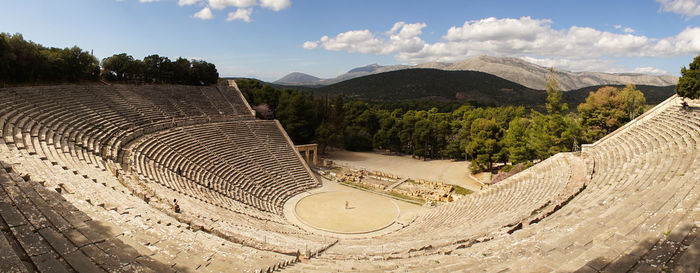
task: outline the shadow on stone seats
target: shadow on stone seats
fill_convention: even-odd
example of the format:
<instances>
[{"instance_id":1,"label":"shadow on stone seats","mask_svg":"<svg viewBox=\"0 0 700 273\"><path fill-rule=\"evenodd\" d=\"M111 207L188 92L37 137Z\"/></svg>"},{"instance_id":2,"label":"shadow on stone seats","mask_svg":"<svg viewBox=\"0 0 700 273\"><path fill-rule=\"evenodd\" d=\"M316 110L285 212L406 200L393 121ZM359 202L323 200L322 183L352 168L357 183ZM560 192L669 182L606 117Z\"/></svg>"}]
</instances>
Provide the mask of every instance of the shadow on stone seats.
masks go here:
<instances>
[{"instance_id":1,"label":"shadow on stone seats","mask_svg":"<svg viewBox=\"0 0 700 273\"><path fill-rule=\"evenodd\" d=\"M685 223L678 226L671 232L667 234L660 234L657 236L650 236L638 243L621 255L610 257L601 256L591 261L575 272L656 272L660 271L665 272L697 272L698 268L697 262L700 261L700 238L698 238L698 228L689 223Z\"/></svg>"},{"instance_id":2,"label":"shadow on stone seats","mask_svg":"<svg viewBox=\"0 0 700 273\"><path fill-rule=\"evenodd\" d=\"M186 268L166 265L149 257L139 254L137 250L118 239L119 234L108 224L94 220L74 206L56 191L46 188L40 182L29 180L30 176L21 176L13 171L9 164L0 163L3 167L0 171L0 252L0 272L71 272L98 272L104 270L110 272L122 271L145 272L187 272Z\"/></svg>"}]
</instances>

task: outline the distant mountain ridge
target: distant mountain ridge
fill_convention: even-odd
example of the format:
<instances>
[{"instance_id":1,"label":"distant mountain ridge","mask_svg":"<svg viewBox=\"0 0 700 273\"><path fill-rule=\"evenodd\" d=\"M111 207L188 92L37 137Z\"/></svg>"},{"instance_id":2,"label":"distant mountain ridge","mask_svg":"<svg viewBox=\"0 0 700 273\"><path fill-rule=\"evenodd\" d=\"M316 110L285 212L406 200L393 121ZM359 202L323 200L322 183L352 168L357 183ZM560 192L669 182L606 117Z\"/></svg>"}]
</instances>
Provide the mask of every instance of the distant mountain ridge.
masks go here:
<instances>
[{"instance_id":1,"label":"distant mountain ridge","mask_svg":"<svg viewBox=\"0 0 700 273\"><path fill-rule=\"evenodd\" d=\"M545 89L545 81L549 68L534 64L518 58L504 57L494 57L481 55L455 63L430 62L412 66L406 65L383 66L376 64L355 68L332 79L321 79L308 75L307 80L302 82L296 79L296 82L285 79L294 74L303 74L301 73L292 73L275 82L279 84L294 85L329 85L359 77L386 72L409 69L422 69L426 68L450 71L475 71L487 73L519 84L532 89L541 90ZM562 90L566 91L578 89L590 86L607 85L622 85L631 83L636 85L665 86L677 84L678 77L667 75L658 76L638 73L614 73L592 72L573 72L555 69L556 76ZM311 77L319 79L311 82Z\"/></svg>"},{"instance_id":2,"label":"distant mountain ridge","mask_svg":"<svg viewBox=\"0 0 700 273\"><path fill-rule=\"evenodd\" d=\"M384 67L377 64L372 64L370 65L369 65L352 69L347 73L357 73L366 72L371 73L378 69Z\"/></svg>"},{"instance_id":3,"label":"distant mountain ridge","mask_svg":"<svg viewBox=\"0 0 700 273\"><path fill-rule=\"evenodd\" d=\"M387 101L405 101L426 99L440 101L471 101L484 104L492 104L496 105L509 104L535 105L544 100L543 91L531 89L518 84L487 73L472 71L449 71L434 69L417 69L406 69L368 75L321 87L314 89L314 95L319 96L327 95L331 97L338 94L342 94L348 98L361 100L382 102Z\"/></svg>"},{"instance_id":4,"label":"distant mountain ridge","mask_svg":"<svg viewBox=\"0 0 700 273\"><path fill-rule=\"evenodd\" d=\"M274 82L275 84L294 85L313 85L322 80L317 77L303 73L299 72L293 72Z\"/></svg>"},{"instance_id":5,"label":"distant mountain ridge","mask_svg":"<svg viewBox=\"0 0 700 273\"><path fill-rule=\"evenodd\" d=\"M363 76L334 84L313 89L313 95L318 96L332 96L342 94L348 98L367 101L384 102L410 101L414 100L451 101L467 101L487 105L519 105L543 109L547 94L542 90L536 90L508 80L487 73L475 71L452 71L435 69L418 68L392 71ZM644 93L648 104L657 104L675 93L673 85L661 86L638 85L635 87ZM599 85L572 90L563 94L564 102L569 103L572 110L588 96L589 92L594 91L603 86ZM619 88L625 85L612 85Z\"/></svg>"}]
</instances>

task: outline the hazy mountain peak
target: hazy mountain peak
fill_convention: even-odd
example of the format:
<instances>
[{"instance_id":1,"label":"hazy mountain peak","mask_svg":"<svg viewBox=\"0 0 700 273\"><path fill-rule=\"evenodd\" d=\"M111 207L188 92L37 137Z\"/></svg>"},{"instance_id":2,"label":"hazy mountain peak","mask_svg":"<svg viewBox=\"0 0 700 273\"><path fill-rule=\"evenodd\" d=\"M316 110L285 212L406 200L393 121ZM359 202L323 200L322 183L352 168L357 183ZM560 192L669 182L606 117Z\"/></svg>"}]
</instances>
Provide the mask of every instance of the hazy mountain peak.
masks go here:
<instances>
[{"instance_id":1,"label":"hazy mountain peak","mask_svg":"<svg viewBox=\"0 0 700 273\"><path fill-rule=\"evenodd\" d=\"M279 84L294 85L298 85L317 84L321 79L317 77L303 73L299 72L293 72L289 74L288 74L280 79L274 82L274 83Z\"/></svg>"},{"instance_id":2,"label":"hazy mountain peak","mask_svg":"<svg viewBox=\"0 0 700 273\"><path fill-rule=\"evenodd\" d=\"M367 72L371 73L377 70L378 69L384 67L380 65L376 64L372 64L361 67L354 68L348 71L347 73L363 72Z\"/></svg>"}]
</instances>

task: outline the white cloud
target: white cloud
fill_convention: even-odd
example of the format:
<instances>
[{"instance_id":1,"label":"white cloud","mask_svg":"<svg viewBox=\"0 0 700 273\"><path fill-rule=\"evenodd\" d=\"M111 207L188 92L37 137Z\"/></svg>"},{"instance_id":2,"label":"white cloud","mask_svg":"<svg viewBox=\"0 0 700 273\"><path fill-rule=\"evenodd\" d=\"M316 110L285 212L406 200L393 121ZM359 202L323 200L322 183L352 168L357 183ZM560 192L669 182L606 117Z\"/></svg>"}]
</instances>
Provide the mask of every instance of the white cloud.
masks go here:
<instances>
[{"instance_id":1,"label":"white cloud","mask_svg":"<svg viewBox=\"0 0 700 273\"><path fill-rule=\"evenodd\" d=\"M140 3L148 3L153 2L157 2L160 0L139 0Z\"/></svg>"},{"instance_id":2,"label":"white cloud","mask_svg":"<svg viewBox=\"0 0 700 273\"><path fill-rule=\"evenodd\" d=\"M354 30L338 34L334 39L327 36L321 37L320 42L325 49L333 51L342 51L368 53L379 54L384 45L382 40L375 37L375 35L368 30Z\"/></svg>"},{"instance_id":3,"label":"white cloud","mask_svg":"<svg viewBox=\"0 0 700 273\"><path fill-rule=\"evenodd\" d=\"M667 71L660 69L652 67L637 67L631 72L638 73L646 74L659 75L669 75L669 73Z\"/></svg>"},{"instance_id":4,"label":"white cloud","mask_svg":"<svg viewBox=\"0 0 700 273\"><path fill-rule=\"evenodd\" d=\"M533 19L528 16L517 19L511 18L500 19L492 17L480 20L466 21L462 27L451 27L443 38L448 41L465 41L472 40L477 41L500 40L513 40L534 41L541 32L547 33L552 31L550 27L552 21L548 19L541 20Z\"/></svg>"},{"instance_id":5,"label":"white cloud","mask_svg":"<svg viewBox=\"0 0 700 273\"><path fill-rule=\"evenodd\" d=\"M279 11L287 8L291 6L291 1L289 0L260 0L260 4L263 8L267 8L275 11Z\"/></svg>"},{"instance_id":6,"label":"white cloud","mask_svg":"<svg viewBox=\"0 0 700 273\"><path fill-rule=\"evenodd\" d=\"M356 30L344 32L339 34L334 37L323 36L319 41L308 41L304 43L308 48L312 45L321 45L324 49L334 51L339 51L358 52L368 54L381 54L406 53L419 52L427 43L418 37L422 33L422 29L427 25L424 23L408 24L404 22L397 22L390 30L381 35L376 35L368 30Z\"/></svg>"},{"instance_id":7,"label":"white cloud","mask_svg":"<svg viewBox=\"0 0 700 273\"><path fill-rule=\"evenodd\" d=\"M257 5L257 1L255 0L209 0L209 6L212 8L219 10L229 7L244 8L255 6Z\"/></svg>"},{"instance_id":8,"label":"white cloud","mask_svg":"<svg viewBox=\"0 0 700 273\"><path fill-rule=\"evenodd\" d=\"M179 6L184 6L196 4L196 3L200 1L198 0L179 0L178 3Z\"/></svg>"},{"instance_id":9,"label":"white cloud","mask_svg":"<svg viewBox=\"0 0 700 273\"><path fill-rule=\"evenodd\" d=\"M247 22L251 21L250 17L252 13L253 9L251 8L239 8L234 12L229 12L227 17L226 19L227 21L240 20Z\"/></svg>"},{"instance_id":10,"label":"white cloud","mask_svg":"<svg viewBox=\"0 0 700 273\"><path fill-rule=\"evenodd\" d=\"M194 14L193 17L196 18L204 20L212 19L214 17L209 7L206 7L202 9Z\"/></svg>"},{"instance_id":11,"label":"white cloud","mask_svg":"<svg viewBox=\"0 0 700 273\"><path fill-rule=\"evenodd\" d=\"M700 51L700 27L688 27L678 34L678 35L659 40L657 43L652 46L650 51L657 53L650 56L673 56L690 55L688 54L697 55Z\"/></svg>"},{"instance_id":12,"label":"white cloud","mask_svg":"<svg viewBox=\"0 0 700 273\"><path fill-rule=\"evenodd\" d=\"M275 11L280 11L288 8L292 5L291 0L178 0L177 2L179 6L187 6L196 5L203 8L195 13L192 17L206 20L214 18L212 10L223 10L232 7L236 9L235 11L228 11L226 19L227 21L240 20L247 22L251 22L252 11L256 8L263 8ZM138 0L141 2L156 2L162 0ZM125 0L115 0L120 2Z\"/></svg>"},{"instance_id":13,"label":"white cloud","mask_svg":"<svg viewBox=\"0 0 700 273\"><path fill-rule=\"evenodd\" d=\"M661 6L661 10L665 12L670 12L679 14L684 16L691 17L700 15L700 0L656 0Z\"/></svg>"},{"instance_id":14,"label":"white cloud","mask_svg":"<svg viewBox=\"0 0 700 273\"><path fill-rule=\"evenodd\" d=\"M538 56L534 62L549 66L553 65L573 70L597 69L607 67L613 62L604 60L622 57L644 57L679 56L700 53L700 27L688 27L676 36L661 38L650 38L643 35L634 35L631 28L615 27L627 33L615 33L597 30L589 27L572 26L565 29L554 29L550 19L535 19L528 17L499 19L491 17L479 20L467 21L461 26L450 27L440 41L428 43L421 39L422 29L427 26L423 23L409 24L402 22L395 23L389 31L381 33L374 33L369 30L353 30L337 34L335 37L324 36L317 41L307 41L304 48L312 49L311 45L317 45L327 50L338 51L357 52L369 54L391 54L399 61L409 63L418 63L434 61L447 62L459 61L471 56L484 54L497 56L528 57ZM558 60L559 64L551 62Z\"/></svg>"},{"instance_id":15,"label":"white cloud","mask_svg":"<svg viewBox=\"0 0 700 273\"><path fill-rule=\"evenodd\" d=\"M623 29L621 30L625 33L633 33L636 31L632 28L628 27L623 28L622 25L614 25L613 27L616 29Z\"/></svg>"},{"instance_id":16,"label":"white cloud","mask_svg":"<svg viewBox=\"0 0 700 273\"><path fill-rule=\"evenodd\" d=\"M309 50L314 49L318 46L318 42L308 41L307 41L303 43L302 48Z\"/></svg>"},{"instance_id":17,"label":"white cloud","mask_svg":"<svg viewBox=\"0 0 700 273\"><path fill-rule=\"evenodd\" d=\"M254 8L259 7L277 11L285 9L291 6L291 0L178 0L178 6L188 6L197 4L200 6L204 6L204 8L193 15L193 17L205 20L214 18L214 15L211 10L223 10L232 7L237 10L228 12L226 19L227 21L240 20L247 22L251 22L251 16ZM161 0L138 0L142 2L148 2L159 1Z\"/></svg>"}]
</instances>

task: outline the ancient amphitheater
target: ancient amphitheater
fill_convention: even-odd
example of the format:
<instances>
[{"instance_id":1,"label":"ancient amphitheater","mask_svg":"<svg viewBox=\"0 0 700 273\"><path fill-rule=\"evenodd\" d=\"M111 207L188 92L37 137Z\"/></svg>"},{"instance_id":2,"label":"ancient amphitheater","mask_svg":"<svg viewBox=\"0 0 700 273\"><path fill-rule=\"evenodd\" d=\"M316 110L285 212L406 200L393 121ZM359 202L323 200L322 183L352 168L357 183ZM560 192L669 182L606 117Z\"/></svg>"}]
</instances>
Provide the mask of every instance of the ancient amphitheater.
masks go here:
<instances>
[{"instance_id":1,"label":"ancient amphitheater","mask_svg":"<svg viewBox=\"0 0 700 273\"><path fill-rule=\"evenodd\" d=\"M257 119L233 82L228 85L201 87L161 85L67 85L0 89L0 164L0 272L261 272L281 271L304 272L387 271L446 272L450 271L521 272L579 271L584 272L697 272L700 267L700 106L683 109L675 96L579 153L558 154L494 186L445 205L419 211L411 220L396 221L382 230L353 235L317 231L301 225L288 208L304 196L326 187L300 156L278 122Z\"/></svg>"}]
</instances>

